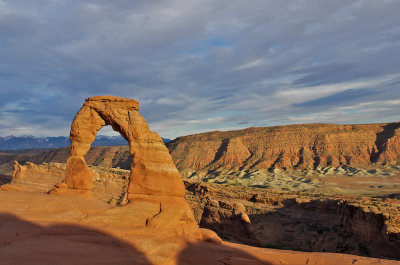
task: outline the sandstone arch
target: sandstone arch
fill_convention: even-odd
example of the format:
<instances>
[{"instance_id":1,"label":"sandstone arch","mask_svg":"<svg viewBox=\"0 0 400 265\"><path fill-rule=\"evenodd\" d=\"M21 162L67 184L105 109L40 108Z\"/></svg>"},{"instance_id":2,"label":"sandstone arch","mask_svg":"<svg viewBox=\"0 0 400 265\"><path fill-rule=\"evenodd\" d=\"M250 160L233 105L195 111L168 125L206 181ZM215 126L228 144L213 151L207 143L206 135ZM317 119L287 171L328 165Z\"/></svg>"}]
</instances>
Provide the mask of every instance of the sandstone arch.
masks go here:
<instances>
[{"instance_id":1,"label":"sandstone arch","mask_svg":"<svg viewBox=\"0 0 400 265\"><path fill-rule=\"evenodd\" d=\"M138 113L139 107L138 101L119 97L109 96L95 96L87 99L75 117L71 127L70 137L71 145L70 151L71 155L67 161L65 181L69 189L87 190L91 190L93 186L93 175L85 162L84 155L88 152L93 141L95 140L97 132L105 125L111 125L114 130L119 132L127 141L129 145L129 151L132 157L131 170L128 189L128 199L132 199L140 195L170 196L177 197L183 197L185 192L184 185L180 175L173 162L171 157L160 136L150 130L148 125L143 117Z\"/></svg>"},{"instance_id":2,"label":"sandstone arch","mask_svg":"<svg viewBox=\"0 0 400 265\"><path fill-rule=\"evenodd\" d=\"M129 151L132 157L131 169L127 191L129 203L125 206L110 209L108 218L104 217L112 223L118 218L119 227L127 226L141 228L157 228L156 232L150 232L159 235L183 235L198 239L202 239L202 234L187 202L184 197L185 189L181 176L175 166L169 153L160 136L151 130L143 117L138 112L140 104L136 100L110 96L96 96L87 99L75 117L71 127L70 137L71 143L70 152L71 156L67 160L65 179L62 183L57 185L48 193L53 194L69 193L74 194L88 194L93 186L93 174L86 164L84 156L89 150L92 143L95 139L98 131L105 125L111 125L113 129L119 132L129 142ZM125 222L118 217L122 212Z\"/></svg>"}]
</instances>

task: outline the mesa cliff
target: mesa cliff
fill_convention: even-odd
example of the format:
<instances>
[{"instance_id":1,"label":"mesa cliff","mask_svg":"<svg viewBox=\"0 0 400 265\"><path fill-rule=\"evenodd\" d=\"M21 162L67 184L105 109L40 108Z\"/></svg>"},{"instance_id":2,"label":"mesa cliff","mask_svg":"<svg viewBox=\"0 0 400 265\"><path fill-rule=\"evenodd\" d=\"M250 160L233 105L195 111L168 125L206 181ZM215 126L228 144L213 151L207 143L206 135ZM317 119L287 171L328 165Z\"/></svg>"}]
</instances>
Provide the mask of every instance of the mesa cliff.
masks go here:
<instances>
[{"instance_id":1,"label":"mesa cliff","mask_svg":"<svg viewBox=\"0 0 400 265\"><path fill-rule=\"evenodd\" d=\"M371 165L398 165L400 160L400 123L382 124L339 125L331 124L311 124L268 127L255 127L239 130L222 132L218 131L180 137L169 143L168 147L177 168L187 176L193 171L206 170L258 170L262 169L269 170L280 169L284 170L303 169L314 169L328 167L350 166L355 167L363 167Z\"/></svg>"}]
</instances>

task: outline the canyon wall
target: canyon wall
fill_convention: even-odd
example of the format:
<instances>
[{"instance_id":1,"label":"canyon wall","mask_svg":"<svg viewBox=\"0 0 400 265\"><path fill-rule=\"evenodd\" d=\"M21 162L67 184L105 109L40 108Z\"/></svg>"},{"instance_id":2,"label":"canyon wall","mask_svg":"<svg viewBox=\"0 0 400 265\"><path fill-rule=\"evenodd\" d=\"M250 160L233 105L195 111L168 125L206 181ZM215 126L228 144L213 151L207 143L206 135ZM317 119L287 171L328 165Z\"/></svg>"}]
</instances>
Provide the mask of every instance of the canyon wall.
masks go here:
<instances>
[{"instance_id":1,"label":"canyon wall","mask_svg":"<svg viewBox=\"0 0 400 265\"><path fill-rule=\"evenodd\" d=\"M201 227L205 227L216 231L222 239L241 243L281 249L307 251L346 253L367 256L400 259L400 255L398 251L400 247L400 200L386 197L381 198L377 197L372 198L342 195L273 192L262 189L210 183L200 183L189 181L185 181L187 191L186 198L190 203L192 208Z\"/></svg>"},{"instance_id":2,"label":"canyon wall","mask_svg":"<svg viewBox=\"0 0 400 265\"><path fill-rule=\"evenodd\" d=\"M262 214L249 214L250 219L258 237L263 239L265 246L278 248L311 251L348 253L367 256L375 256L400 259L398 251L400 245L398 228L392 225L396 218L385 211L381 205L377 207L364 202L360 204L343 200L327 199L300 200L295 198L282 201L282 205L274 211L270 211ZM385 204L385 200L379 204Z\"/></svg>"}]
</instances>

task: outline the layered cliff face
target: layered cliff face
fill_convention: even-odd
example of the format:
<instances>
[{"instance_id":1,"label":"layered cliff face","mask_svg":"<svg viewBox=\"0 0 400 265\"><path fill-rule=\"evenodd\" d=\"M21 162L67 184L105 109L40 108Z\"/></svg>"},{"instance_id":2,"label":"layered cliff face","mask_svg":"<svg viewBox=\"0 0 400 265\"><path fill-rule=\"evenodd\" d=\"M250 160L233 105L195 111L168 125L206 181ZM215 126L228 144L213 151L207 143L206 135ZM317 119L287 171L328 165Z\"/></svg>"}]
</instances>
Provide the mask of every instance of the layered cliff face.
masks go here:
<instances>
[{"instance_id":1,"label":"layered cliff face","mask_svg":"<svg viewBox=\"0 0 400 265\"><path fill-rule=\"evenodd\" d=\"M281 206L261 214L249 214L250 218L257 236L265 240L265 246L289 249L330 252L354 253L358 255L388 257L399 259L398 249L400 248L398 225L393 226L397 217L391 215L395 215L389 208L385 200L371 203L367 200L362 201L359 197L358 202L350 200L326 199L294 199L281 200ZM266 203L257 205L265 208ZM399 205L397 201L392 205Z\"/></svg>"},{"instance_id":2,"label":"layered cliff face","mask_svg":"<svg viewBox=\"0 0 400 265\"><path fill-rule=\"evenodd\" d=\"M356 167L364 167L372 164L385 165L395 165L400 163L400 123L382 124L348 125L320 124L292 125L285 126L249 128L241 130L222 132L212 132L180 137L169 143L168 147L176 165L181 172L191 172L201 170L219 170L224 169L236 171L240 170L279 169L287 170L296 169L314 169L328 167L338 167L344 165Z\"/></svg>"},{"instance_id":3,"label":"layered cliff face","mask_svg":"<svg viewBox=\"0 0 400 265\"><path fill-rule=\"evenodd\" d=\"M313 169L329 167L349 166L359 168L377 165L398 165L400 161L400 123L384 124L348 125L320 124L297 125L251 128L225 132L212 132L180 137L166 145L178 169L185 177L196 171L233 170L231 171L286 169ZM89 165L130 169L131 159L127 146L115 146L113 147L92 147L84 157ZM36 163L47 162L65 162L69 155L68 148L45 151L39 154L0 154L0 170L4 173L12 170L13 160L24 162L28 161Z\"/></svg>"}]
</instances>

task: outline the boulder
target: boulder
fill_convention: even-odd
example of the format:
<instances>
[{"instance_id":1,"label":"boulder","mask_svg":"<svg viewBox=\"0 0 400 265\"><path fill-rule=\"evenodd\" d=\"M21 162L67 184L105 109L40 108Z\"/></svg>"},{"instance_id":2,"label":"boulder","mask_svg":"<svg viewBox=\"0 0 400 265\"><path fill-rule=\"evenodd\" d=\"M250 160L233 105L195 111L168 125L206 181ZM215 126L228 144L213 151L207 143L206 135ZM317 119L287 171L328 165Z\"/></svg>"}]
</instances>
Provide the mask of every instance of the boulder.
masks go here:
<instances>
[{"instance_id":1,"label":"boulder","mask_svg":"<svg viewBox=\"0 0 400 265\"><path fill-rule=\"evenodd\" d=\"M255 246L259 246L262 244L260 239L257 236L251 224L251 221L246 213L245 208L241 203L235 202L220 201L214 200L209 200L205 206L200 223L200 227L210 229L218 233L225 240L236 242L240 242Z\"/></svg>"}]
</instances>

